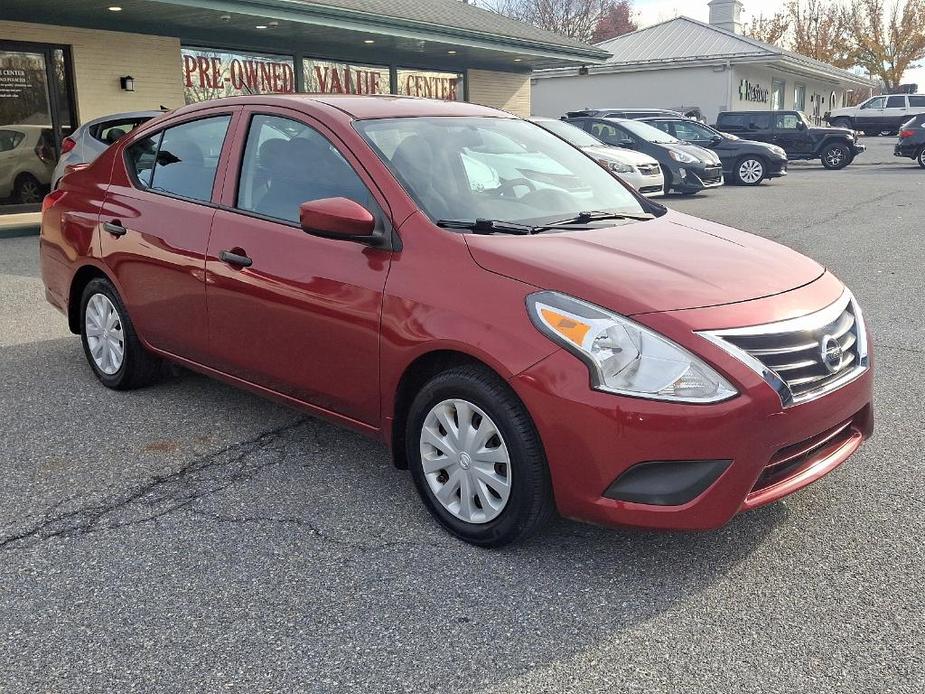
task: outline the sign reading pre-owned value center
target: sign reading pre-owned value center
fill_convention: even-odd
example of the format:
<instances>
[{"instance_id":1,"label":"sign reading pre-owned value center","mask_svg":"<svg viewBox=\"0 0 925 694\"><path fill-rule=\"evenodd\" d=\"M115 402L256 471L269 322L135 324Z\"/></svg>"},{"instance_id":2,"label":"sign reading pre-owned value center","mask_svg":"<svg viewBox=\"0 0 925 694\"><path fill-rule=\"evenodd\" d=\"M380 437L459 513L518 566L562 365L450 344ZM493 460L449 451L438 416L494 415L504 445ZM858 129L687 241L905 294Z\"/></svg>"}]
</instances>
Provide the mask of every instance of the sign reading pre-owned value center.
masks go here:
<instances>
[{"instance_id":1,"label":"sign reading pre-owned value center","mask_svg":"<svg viewBox=\"0 0 925 694\"><path fill-rule=\"evenodd\" d=\"M749 80L743 79L740 84L739 91L740 100L761 103L767 103L769 99L769 90L761 87L760 85L751 83Z\"/></svg>"},{"instance_id":2,"label":"sign reading pre-owned value center","mask_svg":"<svg viewBox=\"0 0 925 694\"><path fill-rule=\"evenodd\" d=\"M210 99L241 94L294 93L296 89L294 63L291 58L261 54L185 48L181 49L185 98L187 104Z\"/></svg>"}]
</instances>

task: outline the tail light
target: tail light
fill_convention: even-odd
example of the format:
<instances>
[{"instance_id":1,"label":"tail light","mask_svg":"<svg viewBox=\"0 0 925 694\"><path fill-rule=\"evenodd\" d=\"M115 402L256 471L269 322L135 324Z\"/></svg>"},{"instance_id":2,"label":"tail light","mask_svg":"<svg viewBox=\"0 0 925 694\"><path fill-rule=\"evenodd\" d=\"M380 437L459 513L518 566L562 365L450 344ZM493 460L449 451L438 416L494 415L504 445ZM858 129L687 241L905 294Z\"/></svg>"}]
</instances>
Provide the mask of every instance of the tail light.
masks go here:
<instances>
[{"instance_id":1,"label":"tail light","mask_svg":"<svg viewBox=\"0 0 925 694\"><path fill-rule=\"evenodd\" d=\"M65 137L61 143L61 153L64 154L68 153L76 147L76 141L70 137Z\"/></svg>"},{"instance_id":2,"label":"tail light","mask_svg":"<svg viewBox=\"0 0 925 694\"><path fill-rule=\"evenodd\" d=\"M57 203L65 194L65 190L57 189L45 196L43 200L41 209L43 213Z\"/></svg>"},{"instance_id":3,"label":"tail light","mask_svg":"<svg viewBox=\"0 0 925 694\"><path fill-rule=\"evenodd\" d=\"M53 148L45 141L41 141L35 146L34 151L37 157L43 162L47 164L54 163L55 160Z\"/></svg>"},{"instance_id":4,"label":"tail light","mask_svg":"<svg viewBox=\"0 0 925 694\"><path fill-rule=\"evenodd\" d=\"M900 139L904 139L912 137L915 135L915 131L910 129L905 129L900 131L899 136Z\"/></svg>"}]
</instances>

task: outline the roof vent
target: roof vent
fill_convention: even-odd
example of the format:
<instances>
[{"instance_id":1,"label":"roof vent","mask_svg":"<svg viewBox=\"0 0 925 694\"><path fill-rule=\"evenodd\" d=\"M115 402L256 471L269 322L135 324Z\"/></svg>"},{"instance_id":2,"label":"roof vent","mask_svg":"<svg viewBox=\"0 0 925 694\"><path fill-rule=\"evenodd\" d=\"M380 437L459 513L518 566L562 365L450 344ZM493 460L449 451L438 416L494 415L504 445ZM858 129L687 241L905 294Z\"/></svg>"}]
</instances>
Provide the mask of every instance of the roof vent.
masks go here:
<instances>
[{"instance_id":1,"label":"roof vent","mask_svg":"<svg viewBox=\"0 0 925 694\"><path fill-rule=\"evenodd\" d=\"M709 2L710 12L710 18L709 23L714 26L738 34L743 34L742 12L743 10L743 3L739 0L712 0Z\"/></svg>"}]
</instances>

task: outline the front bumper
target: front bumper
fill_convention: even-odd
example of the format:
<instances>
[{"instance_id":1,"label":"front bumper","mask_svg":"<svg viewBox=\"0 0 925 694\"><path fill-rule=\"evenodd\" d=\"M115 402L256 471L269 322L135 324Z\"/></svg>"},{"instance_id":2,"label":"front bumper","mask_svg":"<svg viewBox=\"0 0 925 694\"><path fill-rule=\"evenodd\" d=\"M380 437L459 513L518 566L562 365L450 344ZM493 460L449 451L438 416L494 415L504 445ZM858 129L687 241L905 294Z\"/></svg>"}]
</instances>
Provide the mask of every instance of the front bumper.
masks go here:
<instances>
[{"instance_id":1,"label":"front bumper","mask_svg":"<svg viewBox=\"0 0 925 694\"><path fill-rule=\"evenodd\" d=\"M720 187L724 184L724 177L722 165L718 165L706 167L694 167L686 165L679 165L672 173L671 191L684 193L697 192L706 189ZM683 170L685 173L684 177L679 173Z\"/></svg>"},{"instance_id":2,"label":"front bumper","mask_svg":"<svg viewBox=\"0 0 925 694\"><path fill-rule=\"evenodd\" d=\"M867 149L866 145L855 142L851 147L853 157L863 153Z\"/></svg>"},{"instance_id":3,"label":"front bumper","mask_svg":"<svg viewBox=\"0 0 925 694\"><path fill-rule=\"evenodd\" d=\"M615 174L618 176L644 196L649 197L659 196L664 194L664 175L660 172L656 175L643 175L637 172L622 174Z\"/></svg>"},{"instance_id":4,"label":"front bumper","mask_svg":"<svg viewBox=\"0 0 925 694\"><path fill-rule=\"evenodd\" d=\"M784 302L778 297L747 302L751 311L745 312L742 305L637 316L637 320L692 348L722 372L741 392L736 398L712 405L677 404L617 396L590 390L586 366L568 352L558 351L510 381L532 414L547 453L558 510L564 516L607 525L626 525L674 529L711 529L723 525L740 512L770 503L806 486L844 462L872 432L872 367L848 385L818 399L784 409L776 392L745 365L692 333L691 324L718 328L740 325L747 314L753 324L781 319L781 305L796 316L806 314L837 298L837 281L823 280L788 293ZM659 505L607 498L607 489L633 466L652 461L731 461L718 478L696 497L677 505Z\"/></svg>"},{"instance_id":5,"label":"front bumper","mask_svg":"<svg viewBox=\"0 0 925 694\"><path fill-rule=\"evenodd\" d=\"M766 178L779 178L788 175L788 160L773 160L768 163Z\"/></svg>"}]
</instances>

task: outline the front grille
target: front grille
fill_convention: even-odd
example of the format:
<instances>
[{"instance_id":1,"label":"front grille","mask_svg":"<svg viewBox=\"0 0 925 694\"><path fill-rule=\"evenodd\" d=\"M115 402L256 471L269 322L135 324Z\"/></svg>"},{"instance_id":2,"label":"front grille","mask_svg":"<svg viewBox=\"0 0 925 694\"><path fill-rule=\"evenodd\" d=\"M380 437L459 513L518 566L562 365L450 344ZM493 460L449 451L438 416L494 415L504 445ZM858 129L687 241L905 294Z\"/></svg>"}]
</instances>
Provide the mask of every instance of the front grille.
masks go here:
<instances>
[{"instance_id":1,"label":"front grille","mask_svg":"<svg viewBox=\"0 0 925 694\"><path fill-rule=\"evenodd\" d=\"M815 398L851 381L867 368L868 360L865 331L859 309L849 293L845 292L840 300L826 309L804 317L769 325L713 332L704 334L747 363L778 391L785 406Z\"/></svg>"},{"instance_id":2,"label":"front grille","mask_svg":"<svg viewBox=\"0 0 925 694\"><path fill-rule=\"evenodd\" d=\"M851 419L829 430L798 443L779 450L765 467L753 487L752 492L759 491L796 475L848 441L857 431L852 427Z\"/></svg>"},{"instance_id":3,"label":"front grille","mask_svg":"<svg viewBox=\"0 0 925 694\"><path fill-rule=\"evenodd\" d=\"M656 185L652 186L643 186L639 188L639 192L643 194L661 192L664 188L661 186Z\"/></svg>"},{"instance_id":4,"label":"front grille","mask_svg":"<svg viewBox=\"0 0 925 694\"><path fill-rule=\"evenodd\" d=\"M640 165L637 167L641 175L646 176L658 176L661 172L660 166L657 163L652 165Z\"/></svg>"},{"instance_id":5,"label":"front grille","mask_svg":"<svg viewBox=\"0 0 925 694\"><path fill-rule=\"evenodd\" d=\"M710 167L706 167L702 179L703 183L708 185L721 183L723 176L723 171L721 166L712 166Z\"/></svg>"}]
</instances>

